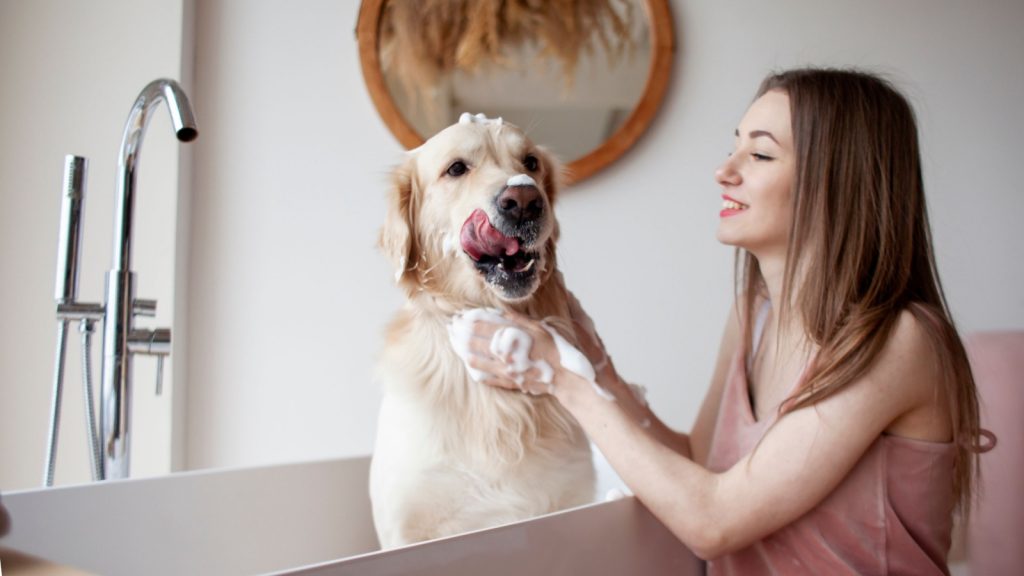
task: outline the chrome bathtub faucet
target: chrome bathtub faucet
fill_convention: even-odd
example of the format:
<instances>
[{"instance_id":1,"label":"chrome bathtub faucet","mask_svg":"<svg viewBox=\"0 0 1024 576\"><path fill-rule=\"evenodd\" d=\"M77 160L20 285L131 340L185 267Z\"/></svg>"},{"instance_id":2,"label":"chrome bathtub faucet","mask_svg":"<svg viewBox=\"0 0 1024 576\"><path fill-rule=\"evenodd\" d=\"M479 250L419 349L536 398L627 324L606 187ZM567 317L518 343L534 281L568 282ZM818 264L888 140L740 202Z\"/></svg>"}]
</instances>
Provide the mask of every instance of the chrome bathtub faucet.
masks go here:
<instances>
[{"instance_id":1,"label":"chrome bathtub faucet","mask_svg":"<svg viewBox=\"0 0 1024 576\"><path fill-rule=\"evenodd\" d=\"M132 361L133 354L157 355L157 394L162 388L162 358L170 353L171 331L165 328L152 330L133 327L135 316L155 316L156 301L135 298L135 275L131 268L131 256L136 173L140 149L152 110L162 102L166 102L177 138L184 143L194 140L198 133L189 99L174 80L160 79L149 83L138 96L130 112L122 138L118 170L113 267L107 274L104 305L77 303L78 260L82 201L84 197L86 162L84 158L67 156L66 163L56 290L58 329L57 358L55 364L49 442L44 482L47 487L52 484L63 382L63 370L68 323L73 320L88 322L103 319L103 353L99 432L90 425L90 446L102 456L94 455L93 479L127 478L129 474L130 424ZM83 373L86 389L90 390L88 369L84 365ZM91 421L87 397L87 423Z\"/></svg>"}]
</instances>

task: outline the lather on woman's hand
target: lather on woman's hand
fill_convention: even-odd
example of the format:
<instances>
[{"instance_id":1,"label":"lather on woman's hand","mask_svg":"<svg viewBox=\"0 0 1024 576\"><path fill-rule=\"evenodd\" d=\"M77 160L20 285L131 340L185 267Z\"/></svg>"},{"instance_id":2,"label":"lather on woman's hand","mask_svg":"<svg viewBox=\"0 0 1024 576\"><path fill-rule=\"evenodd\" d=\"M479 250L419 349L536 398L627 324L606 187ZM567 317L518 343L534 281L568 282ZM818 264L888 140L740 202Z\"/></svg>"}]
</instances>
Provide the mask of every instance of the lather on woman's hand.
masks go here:
<instances>
[{"instance_id":1,"label":"lather on woman's hand","mask_svg":"<svg viewBox=\"0 0 1024 576\"><path fill-rule=\"evenodd\" d=\"M461 334L456 345L475 378L491 385L535 394L550 393L573 378L587 381L597 388L600 395L610 398L610 394L596 384L597 372L609 366L608 357L590 319L573 294L567 291L566 296L576 345L571 343L545 323L511 311L473 310L459 314L453 319L454 333Z\"/></svg>"},{"instance_id":2,"label":"lather on woman's hand","mask_svg":"<svg viewBox=\"0 0 1024 576\"><path fill-rule=\"evenodd\" d=\"M554 337L542 323L515 312L505 311L500 316L485 314L474 315L468 346L468 356L464 359L470 368L483 374L483 382L493 386L535 394L549 393L567 377Z\"/></svg>"}]
</instances>

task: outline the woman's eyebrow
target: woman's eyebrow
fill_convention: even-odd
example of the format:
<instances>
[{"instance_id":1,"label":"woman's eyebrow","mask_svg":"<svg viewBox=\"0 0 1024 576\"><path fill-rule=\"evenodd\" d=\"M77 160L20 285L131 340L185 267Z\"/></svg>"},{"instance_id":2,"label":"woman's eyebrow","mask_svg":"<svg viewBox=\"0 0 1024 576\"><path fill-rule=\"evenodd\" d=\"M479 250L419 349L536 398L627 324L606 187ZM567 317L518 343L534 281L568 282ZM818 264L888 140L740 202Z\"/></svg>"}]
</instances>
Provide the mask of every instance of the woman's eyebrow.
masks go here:
<instances>
[{"instance_id":1,"label":"woman's eyebrow","mask_svg":"<svg viewBox=\"0 0 1024 576\"><path fill-rule=\"evenodd\" d=\"M748 138L753 139L760 137L767 137L773 141L777 144L781 146L781 145L771 132L764 130L754 130L748 133ZM740 135L738 128L735 132L735 136L739 137Z\"/></svg>"}]
</instances>

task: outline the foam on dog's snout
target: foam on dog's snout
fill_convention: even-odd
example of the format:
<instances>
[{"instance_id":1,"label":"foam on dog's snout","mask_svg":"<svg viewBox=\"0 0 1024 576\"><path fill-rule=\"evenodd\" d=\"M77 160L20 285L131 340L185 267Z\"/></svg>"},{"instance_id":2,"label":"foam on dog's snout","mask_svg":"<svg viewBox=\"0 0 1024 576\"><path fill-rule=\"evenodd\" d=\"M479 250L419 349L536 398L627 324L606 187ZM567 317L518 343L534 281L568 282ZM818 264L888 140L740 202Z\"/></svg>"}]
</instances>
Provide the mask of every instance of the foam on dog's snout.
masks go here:
<instances>
[{"instance_id":1,"label":"foam on dog's snout","mask_svg":"<svg viewBox=\"0 0 1024 576\"><path fill-rule=\"evenodd\" d=\"M515 254L520 250L519 241L515 238L505 236L491 225L490 221L485 211L477 208L465 221L460 232L460 243L464 251L474 260L478 260L483 256L510 256Z\"/></svg>"},{"instance_id":2,"label":"foam on dog's snout","mask_svg":"<svg viewBox=\"0 0 1024 576\"><path fill-rule=\"evenodd\" d=\"M454 349L466 365L472 378L479 382L484 380L487 374L469 366L468 359L473 355L469 344L474 337L474 323L482 321L503 325L492 336L489 346L490 352L500 358L508 358L507 371L522 389L525 373L534 367L539 373L536 380L548 386L548 392L551 392L553 373L551 366L544 360L530 360L533 339L525 331L513 325L501 315L500 311L492 309L473 309L454 316L448 328L449 337ZM615 397L597 383L594 369L583 353L574 347L556 331L545 323L540 324L551 335L558 351L561 366L591 383L598 395L610 400Z\"/></svg>"},{"instance_id":3,"label":"foam on dog's snout","mask_svg":"<svg viewBox=\"0 0 1024 576\"><path fill-rule=\"evenodd\" d=\"M536 181L528 175L524 174L517 174L517 175L510 177L506 183L506 187L525 186L531 186L536 187L537 185Z\"/></svg>"}]
</instances>

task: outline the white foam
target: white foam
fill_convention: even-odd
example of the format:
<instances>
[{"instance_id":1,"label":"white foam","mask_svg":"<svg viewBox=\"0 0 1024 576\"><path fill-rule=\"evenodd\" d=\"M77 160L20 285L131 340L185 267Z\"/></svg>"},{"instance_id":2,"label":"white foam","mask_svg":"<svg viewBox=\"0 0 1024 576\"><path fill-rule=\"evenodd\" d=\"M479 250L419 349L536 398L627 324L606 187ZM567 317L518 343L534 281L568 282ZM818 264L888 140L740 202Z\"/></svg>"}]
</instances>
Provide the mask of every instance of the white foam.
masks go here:
<instances>
[{"instance_id":1,"label":"white foam","mask_svg":"<svg viewBox=\"0 0 1024 576\"><path fill-rule=\"evenodd\" d=\"M532 368L539 372L537 380L547 386L547 393L552 391L553 368L544 360L530 360L529 355L533 342L532 337L524 331L511 325L500 328L493 336L490 345L490 352L500 358L509 358L507 370L522 390L532 393L535 391L524 388L525 378L524 374Z\"/></svg>"},{"instance_id":2,"label":"white foam","mask_svg":"<svg viewBox=\"0 0 1024 576\"><path fill-rule=\"evenodd\" d=\"M494 124L499 126L503 125L503 120L501 117L495 118L488 118L485 114L481 113L475 115L465 112L460 115L458 123L461 124L469 124L474 123L487 125L488 124Z\"/></svg>"},{"instance_id":3,"label":"white foam","mask_svg":"<svg viewBox=\"0 0 1024 576\"><path fill-rule=\"evenodd\" d=\"M526 174L518 174L509 178L505 185L509 187L518 186L532 186L536 187L537 185L536 181L530 176Z\"/></svg>"},{"instance_id":4,"label":"white foam","mask_svg":"<svg viewBox=\"0 0 1024 576\"><path fill-rule=\"evenodd\" d=\"M606 492L605 499L604 497L605 502L609 502L621 499L625 497L626 495L622 489L618 488L611 488Z\"/></svg>"},{"instance_id":5,"label":"white foam","mask_svg":"<svg viewBox=\"0 0 1024 576\"><path fill-rule=\"evenodd\" d=\"M524 374L532 368L539 372L538 381L548 386L548 392L551 392L553 369L545 360L530 360L533 339L526 332L513 325L495 309L473 309L454 315L448 327L449 338L455 351L464 362L472 378L479 383L486 378L486 374L469 366L468 361L473 354L469 347L474 334L474 323L482 321L503 325L493 335L489 345L491 353L501 358L508 358L507 371L522 389L525 380ZM615 397L597 383L594 369L583 353L574 347L545 322L542 326L552 337L559 353L561 366L591 383L598 395L609 400Z\"/></svg>"},{"instance_id":6,"label":"white foam","mask_svg":"<svg viewBox=\"0 0 1024 576\"><path fill-rule=\"evenodd\" d=\"M394 279L396 283L400 282L401 278L405 271L407 262L405 256L402 256L400 259L398 268L397 268Z\"/></svg>"},{"instance_id":7,"label":"white foam","mask_svg":"<svg viewBox=\"0 0 1024 576\"><path fill-rule=\"evenodd\" d=\"M576 374L591 383L598 395L609 400L614 400L614 396L596 382L596 374L594 368L584 354L567 342L564 338L548 325L542 324L545 329L549 332L554 340L560 356L560 363L566 369Z\"/></svg>"},{"instance_id":8,"label":"white foam","mask_svg":"<svg viewBox=\"0 0 1024 576\"><path fill-rule=\"evenodd\" d=\"M473 329L475 322L479 320L502 324L508 324L507 320L502 317L499 310L482 308L470 310L464 313L455 315L447 326L450 341L456 354L462 359L472 379L477 382L482 382L487 378L487 373L471 367L467 361L473 354L470 348L470 343L474 337Z\"/></svg>"},{"instance_id":9,"label":"white foam","mask_svg":"<svg viewBox=\"0 0 1024 576\"><path fill-rule=\"evenodd\" d=\"M457 235L453 233L444 234L442 241L442 250L444 256L457 255L461 247L460 241Z\"/></svg>"}]
</instances>

